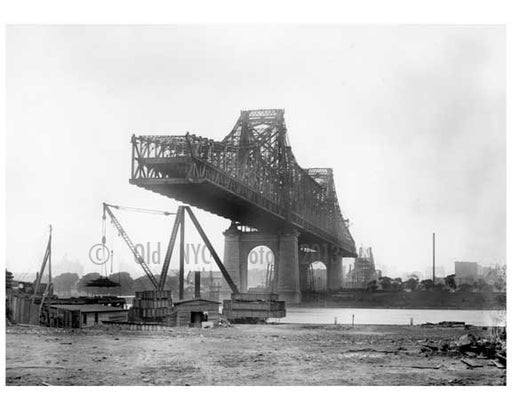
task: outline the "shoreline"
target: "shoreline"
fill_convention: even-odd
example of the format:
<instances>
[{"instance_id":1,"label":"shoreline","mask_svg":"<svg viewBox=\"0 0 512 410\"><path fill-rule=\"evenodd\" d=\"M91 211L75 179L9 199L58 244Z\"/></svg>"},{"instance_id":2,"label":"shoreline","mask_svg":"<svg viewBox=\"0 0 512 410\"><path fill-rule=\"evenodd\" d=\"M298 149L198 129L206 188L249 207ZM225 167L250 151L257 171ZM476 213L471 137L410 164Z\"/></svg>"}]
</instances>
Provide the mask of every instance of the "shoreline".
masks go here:
<instances>
[{"instance_id":1,"label":"shoreline","mask_svg":"<svg viewBox=\"0 0 512 410\"><path fill-rule=\"evenodd\" d=\"M329 304L324 305L316 304L303 303L299 304L288 304L287 302L286 308L309 308L342 309L371 309L378 310L382 309L397 310L451 310L484 311L506 311L506 305L504 308L484 307L442 307L420 306L409 307L407 306L382 306L362 305L340 306Z\"/></svg>"}]
</instances>

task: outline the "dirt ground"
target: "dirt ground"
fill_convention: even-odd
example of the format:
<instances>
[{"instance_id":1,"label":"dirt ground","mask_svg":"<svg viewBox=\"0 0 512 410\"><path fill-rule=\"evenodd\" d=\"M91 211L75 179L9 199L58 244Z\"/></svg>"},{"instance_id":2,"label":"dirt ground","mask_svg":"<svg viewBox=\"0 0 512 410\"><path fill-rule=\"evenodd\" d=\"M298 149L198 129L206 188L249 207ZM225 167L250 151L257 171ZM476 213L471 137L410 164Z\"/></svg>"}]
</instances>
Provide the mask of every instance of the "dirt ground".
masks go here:
<instances>
[{"instance_id":1,"label":"dirt ground","mask_svg":"<svg viewBox=\"0 0 512 410\"><path fill-rule=\"evenodd\" d=\"M236 325L232 327L207 329L177 328L156 332L122 331L100 328L80 330L55 329L36 327L8 326L6 338L6 385L504 385L506 381L505 370L493 366L489 360L475 358L471 361L484 366L471 369L461 362L461 358L420 353L420 349L425 340L455 340L466 332L485 337L489 331L478 328L467 330L459 328L427 328L419 326L375 326L297 325L270 324L266 325Z\"/></svg>"}]
</instances>

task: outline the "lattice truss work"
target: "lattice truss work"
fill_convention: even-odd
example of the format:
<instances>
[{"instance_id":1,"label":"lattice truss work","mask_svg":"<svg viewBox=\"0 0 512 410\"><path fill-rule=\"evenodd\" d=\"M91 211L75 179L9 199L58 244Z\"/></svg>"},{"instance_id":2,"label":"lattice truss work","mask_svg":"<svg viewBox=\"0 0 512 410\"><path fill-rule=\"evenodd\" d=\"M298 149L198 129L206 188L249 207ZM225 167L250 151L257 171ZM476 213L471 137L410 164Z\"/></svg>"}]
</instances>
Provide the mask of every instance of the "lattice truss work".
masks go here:
<instances>
[{"instance_id":1,"label":"lattice truss work","mask_svg":"<svg viewBox=\"0 0 512 410\"><path fill-rule=\"evenodd\" d=\"M303 169L298 165L289 143L283 110L279 109L242 111L232 131L221 142L190 134L175 136L132 136L133 157L132 166L132 183L143 187L145 181L158 181L173 184L210 182L280 217L292 224L352 253L355 252L354 242L344 220L339 205L334 184L332 169L326 168Z\"/></svg>"}]
</instances>

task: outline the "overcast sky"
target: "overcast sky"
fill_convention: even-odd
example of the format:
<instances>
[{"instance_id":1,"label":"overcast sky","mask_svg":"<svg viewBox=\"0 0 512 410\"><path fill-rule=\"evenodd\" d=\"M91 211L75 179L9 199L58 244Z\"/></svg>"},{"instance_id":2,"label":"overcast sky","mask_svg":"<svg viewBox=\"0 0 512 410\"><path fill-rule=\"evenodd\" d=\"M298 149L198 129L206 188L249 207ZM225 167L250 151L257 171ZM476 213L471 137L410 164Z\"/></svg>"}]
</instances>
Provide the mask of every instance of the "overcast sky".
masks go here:
<instances>
[{"instance_id":1,"label":"overcast sky","mask_svg":"<svg viewBox=\"0 0 512 410\"><path fill-rule=\"evenodd\" d=\"M58 273L73 261L83 265L84 273L99 269L88 260L89 248L101 239L101 202L171 210L176 208L177 202L130 185L130 134L178 134L188 132L220 140L232 129L241 109L284 108L291 146L301 167L333 167L339 201L357 245L372 246L377 263L399 274L416 270L423 272L431 263L431 233L437 232L437 261L449 274L456 259L483 263L505 263L506 236L505 179L505 28L500 26L35 26L10 26L7 30L7 161L6 170L7 268L15 272L38 271L49 224L54 224L54 262ZM166 241L173 220L162 222L161 218L120 214L135 243ZM229 221L199 210L197 214L220 254L224 253L222 231L229 226ZM120 239L115 238L115 269L129 269L140 276ZM188 242L198 242L197 235L187 232Z\"/></svg>"}]
</instances>

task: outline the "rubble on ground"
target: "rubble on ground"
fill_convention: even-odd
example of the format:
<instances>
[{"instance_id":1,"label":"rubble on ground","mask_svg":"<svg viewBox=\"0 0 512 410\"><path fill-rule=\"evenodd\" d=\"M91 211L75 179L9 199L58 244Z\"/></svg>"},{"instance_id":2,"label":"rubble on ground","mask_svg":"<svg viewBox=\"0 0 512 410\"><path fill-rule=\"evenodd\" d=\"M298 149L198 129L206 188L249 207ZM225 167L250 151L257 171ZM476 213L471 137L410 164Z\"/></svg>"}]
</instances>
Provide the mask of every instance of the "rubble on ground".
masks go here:
<instances>
[{"instance_id":1,"label":"rubble on ground","mask_svg":"<svg viewBox=\"0 0 512 410\"><path fill-rule=\"evenodd\" d=\"M506 331L504 330L499 333L488 338L478 337L470 333L460 336L456 341L452 340L445 340L435 341L427 339L422 344L420 351L428 356L433 355L444 355L458 357L462 357L461 361L471 368L479 367L482 365L467 359L490 359L490 364L500 368L506 368Z\"/></svg>"},{"instance_id":2,"label":"rubble on ground","mask_svg":"<svg viewBox=\"0 0 512 410\"><path fill-rule=\"evenodd\" d=\"M420 325L423 327L463 327L468 328L471 326L466 324L465 322L457 321L443 321L441 322L435 323L427 322Z\"/></svg>"},{"instance_id":3,"label":"rubble on ground","mask_svg":"<svg viewBox=\"0 0 512 410\"><path fill-rule=\"evenodd\" d=\"M216 324L216 327L232 327L232 324L228 320L223 318L219 318Z\"/></svg>"}]
</instances>

